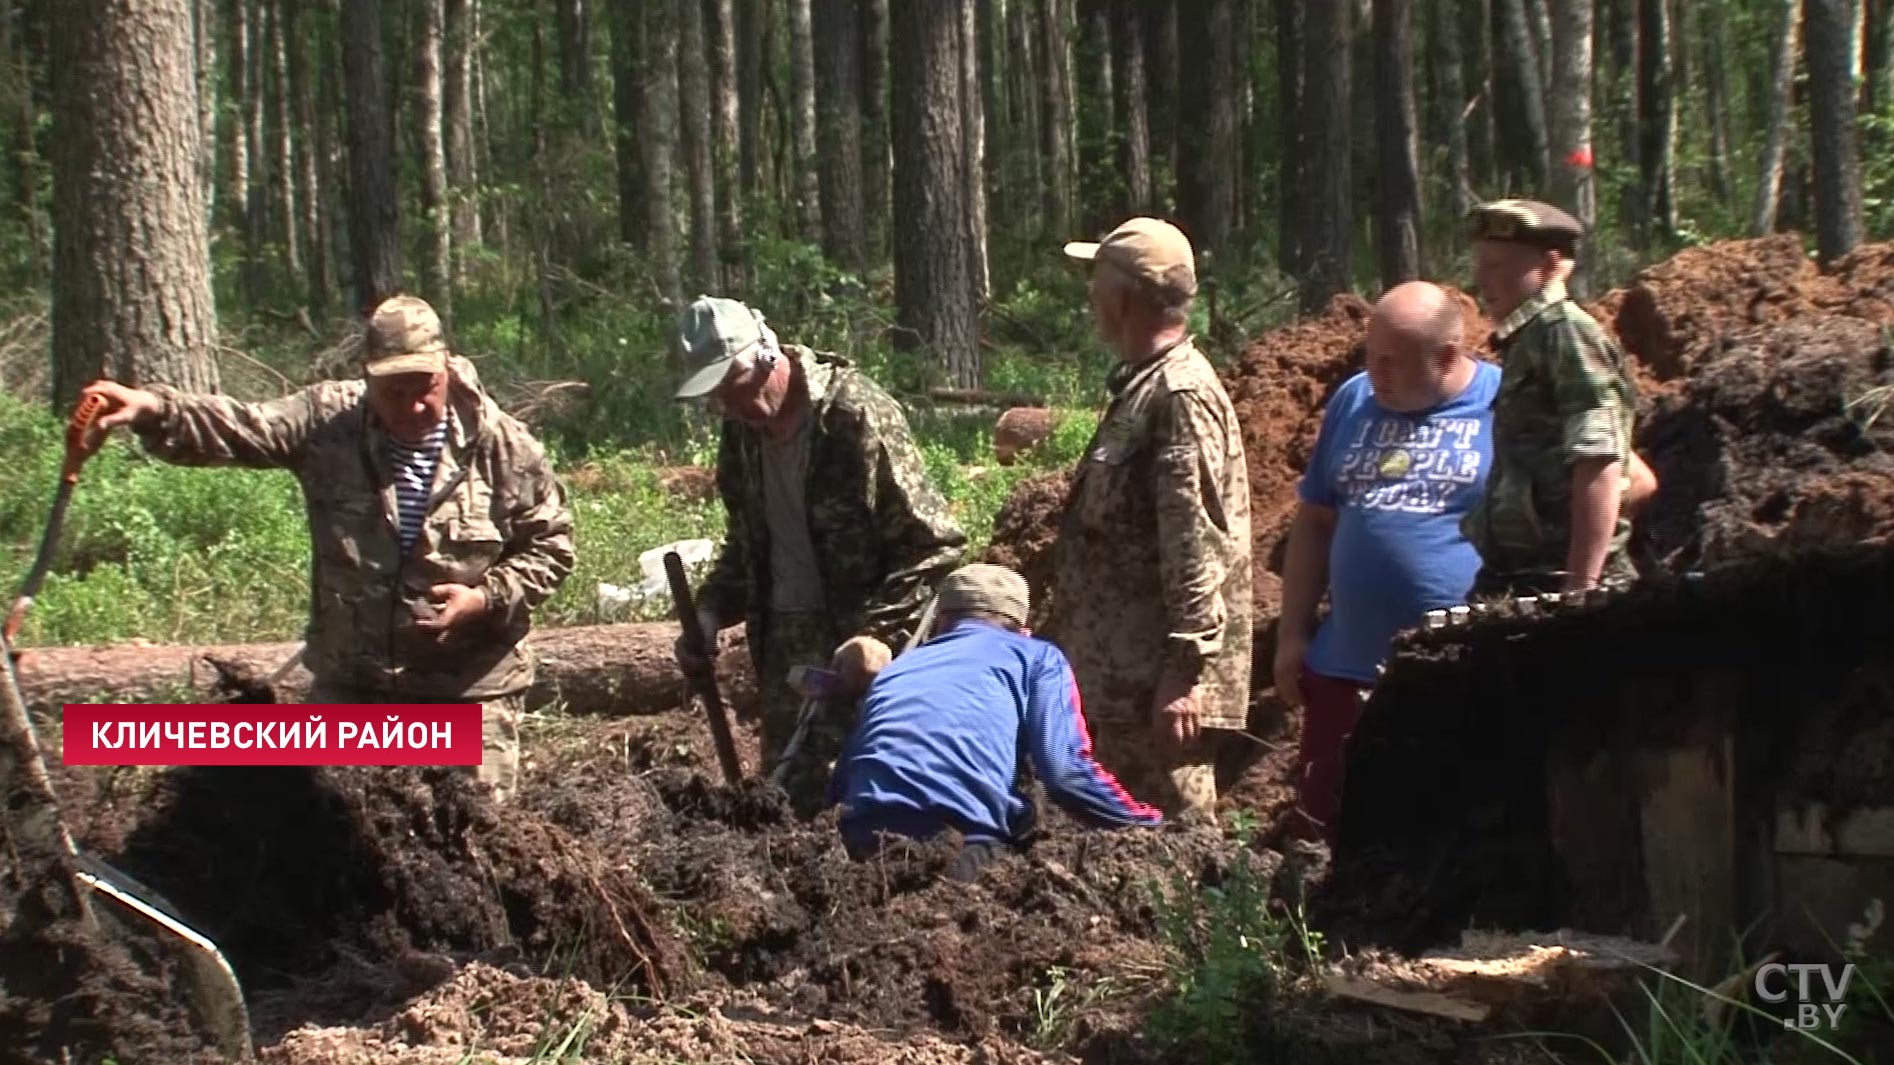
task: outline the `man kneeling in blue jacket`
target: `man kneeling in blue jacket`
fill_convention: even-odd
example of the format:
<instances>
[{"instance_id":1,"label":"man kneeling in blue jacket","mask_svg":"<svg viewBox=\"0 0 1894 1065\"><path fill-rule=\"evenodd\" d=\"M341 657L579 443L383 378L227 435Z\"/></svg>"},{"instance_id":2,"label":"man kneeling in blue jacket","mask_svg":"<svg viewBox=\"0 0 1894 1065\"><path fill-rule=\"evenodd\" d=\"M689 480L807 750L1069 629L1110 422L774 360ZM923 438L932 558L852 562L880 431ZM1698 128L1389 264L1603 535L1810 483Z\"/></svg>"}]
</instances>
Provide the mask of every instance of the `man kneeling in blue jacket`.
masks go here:
<instances>
[{"instance_id":1,"label":"man kneeling in blue jacket","mask_svg":"<svg viewBox=\"0 0 1894 1065\"><path fill-rule=\"evenodd\" d=\"M1162 823L1160 811L1133 798L1110 772L1096 762L1073 673L1058 647L1028 635L1028 585L1018 573L1000 566L973 563L949 574L938 588L939 635L895 658L868 687L856 726L830 778L829 800L841 804L840 828L850 856L860 861L878 853L884 833L924 840L952 829L964 843L947 875L962 882L975 879L983 865L1025 836L1032 826L1032 806L1015 788L1022 749L1050 798L1082 822L1099 827L1153 826Z\"/></svg>"}]
</instances>

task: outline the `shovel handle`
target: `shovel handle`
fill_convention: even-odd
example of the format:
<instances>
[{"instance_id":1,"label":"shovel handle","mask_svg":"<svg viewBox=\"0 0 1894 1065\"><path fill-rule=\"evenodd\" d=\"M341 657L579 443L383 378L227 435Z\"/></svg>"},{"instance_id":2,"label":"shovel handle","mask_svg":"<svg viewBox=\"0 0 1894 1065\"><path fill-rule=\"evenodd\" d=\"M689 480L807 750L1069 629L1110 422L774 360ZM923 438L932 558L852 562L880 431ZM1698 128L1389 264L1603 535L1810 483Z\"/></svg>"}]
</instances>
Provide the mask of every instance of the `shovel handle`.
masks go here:
<instances>
[{"instance_id":1,"label":"shovel handle","mask_svg":"<svg viewBox=\"0 0 1894 1065\"><path fill-rule=\"evenodd\" d=\"M703 702L721 770L727 784L736 785L742 778L742 768L713 670L708 676L692 679ZM702 629L693 603L687 575L681 558L675 550L665 553L663 561L673 601L681 625L686 650L698 656L705 655L708 649L707 636Z\"/></svg>"}]
</instances>

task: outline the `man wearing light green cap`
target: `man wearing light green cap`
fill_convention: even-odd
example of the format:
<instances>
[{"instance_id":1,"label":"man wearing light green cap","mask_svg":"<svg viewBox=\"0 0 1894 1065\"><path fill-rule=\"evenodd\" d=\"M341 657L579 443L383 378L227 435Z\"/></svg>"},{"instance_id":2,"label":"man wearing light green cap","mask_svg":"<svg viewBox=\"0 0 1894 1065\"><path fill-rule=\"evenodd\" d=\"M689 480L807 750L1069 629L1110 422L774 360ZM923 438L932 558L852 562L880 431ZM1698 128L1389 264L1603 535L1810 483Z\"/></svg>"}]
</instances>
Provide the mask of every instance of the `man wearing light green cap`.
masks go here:
<instances>
[{"instance_id":1,"label":"man wearing light green cap","mask_svg":"<svg viewBox=\"0 0 1894 1065\"><path fill-rule=\"evenodd\" d=\"M681 316L678 342L687 375L676 396L708 403L725 418L715 475L728 518L725 545L696 599L706 634L743 621L759 683L763 720L762 751L766 764L777 761L795 730L801 697L787 682L793 666L826 664L840 642L861 634L898 648L914 630L936 582L960 561L966 538L927 475L899 404L842 357L780 343L759 312L735 300L701 296ZM810 815L820 808L828 762L839 750L851 722L827 714L812 725L785 782L798 810ZM708 665L685 654L680 644L679 663L693 673Z\"/></svg>"},{"instance_id":2,"label":"man wearing light green cap","mask_svg":"<svg viewBox=\"0 0 1894 1065\"><path fill-rule=\"evenodd\" d=\"M108 401L100 426L128 425L153 455L177 464L289 469L303 486L312 537L312 610L302 659L314 678L311 703L482 703L484 742L479 774L504 802L517 786L518 718L537 663L526 641L532 612L551 597L573 568L572 518L562 489L536 440L473 382L467 361L452 354L434 309L418 298L397 295L374 309L362 337L362 379L320 382L281 399L254 404L156 386L145 391L102 380L85 389Z\"/></svg>"}]
</instances>

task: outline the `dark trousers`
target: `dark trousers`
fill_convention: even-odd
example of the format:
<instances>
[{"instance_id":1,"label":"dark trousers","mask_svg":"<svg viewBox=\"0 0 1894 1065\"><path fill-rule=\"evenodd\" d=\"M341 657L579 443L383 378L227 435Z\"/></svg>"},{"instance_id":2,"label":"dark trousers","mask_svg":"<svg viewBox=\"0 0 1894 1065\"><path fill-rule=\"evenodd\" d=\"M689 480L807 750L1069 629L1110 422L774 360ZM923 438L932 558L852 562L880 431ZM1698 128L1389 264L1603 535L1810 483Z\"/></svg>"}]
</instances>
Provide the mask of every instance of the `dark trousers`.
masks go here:
<instances>
[{"instance_id":1,"label":"dark trousers","mask_svg":"<svg viewBox=\"0 0 1894 1065\"><path fill-rule=\"evenodd\" d=\"M1334 845L1345 771L1345 745L1359 718L1364 696L1370 686L1343 678L1333 678L1303 667L1300 682L1304 711L1297 770L1298 792L1298 819L1292 830L1304 839L1320 839Z\"/></svg>"}]
</instances>

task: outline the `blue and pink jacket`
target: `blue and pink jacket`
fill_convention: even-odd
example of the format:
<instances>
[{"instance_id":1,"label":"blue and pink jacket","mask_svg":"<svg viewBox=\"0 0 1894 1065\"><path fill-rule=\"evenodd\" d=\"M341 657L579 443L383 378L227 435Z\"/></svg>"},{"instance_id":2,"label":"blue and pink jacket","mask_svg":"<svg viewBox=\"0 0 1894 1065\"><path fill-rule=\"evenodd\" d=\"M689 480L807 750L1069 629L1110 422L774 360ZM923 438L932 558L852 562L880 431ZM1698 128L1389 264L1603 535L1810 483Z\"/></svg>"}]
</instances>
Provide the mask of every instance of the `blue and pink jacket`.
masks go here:
<instances>
[{"instance_id":1,"label":"blue and pink jacket","mask_svg":"<svg viewBox=\"0 0 1894 1065\"><path fill-rule=\"evenodd\" d=\"M842 804L841 827L845 836L862 839L877 829L923 839L951 826L972 842L1014 841L1031 829L1031 806L1015 788L1022 753L1051 799L1082 822L1102 828L1161 824L1160 811L1133 798L1112 774L1095 761L1076 683L1063 653L1052 644L981 621L964 619L945 633L900 655L880 673L864 698L856 727L829 780L829 801Z\"/></svg>"}]
</instances>

